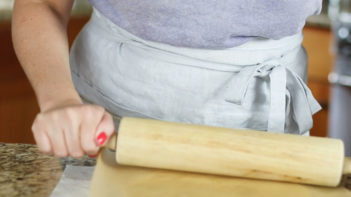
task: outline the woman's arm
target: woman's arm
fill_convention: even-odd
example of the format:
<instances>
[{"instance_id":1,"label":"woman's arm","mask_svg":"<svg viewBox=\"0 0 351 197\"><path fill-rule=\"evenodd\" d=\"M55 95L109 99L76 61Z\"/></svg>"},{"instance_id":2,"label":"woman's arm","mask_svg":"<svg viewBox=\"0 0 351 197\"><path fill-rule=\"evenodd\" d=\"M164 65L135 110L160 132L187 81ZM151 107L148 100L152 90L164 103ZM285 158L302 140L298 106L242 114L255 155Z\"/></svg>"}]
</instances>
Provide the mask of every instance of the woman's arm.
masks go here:
<instances>
[{"instance_id":1,"label":"woman's arm","mask_svg":"<svg viewBox=\"0 0 351 197\"><path fill-rule=\"evenodd\" d=\"M66 30L69 19L72 6L74 0L16 0L14 8L12 27L14 47L21 64L33 87L37 97L41 111L37 116L32 127L34 137L39 148L42 152L62 157L67 156L80 157L86 154L95 154L103 143L114 132L114 127L112 117L100 106L83 104L78 94L74 88L71 77L69 63L69 49Z\"/></svg>"},{"instance_id":2,"label":"woman's arm","mask_svg":"<svg viewBox=\"0 0 351 197\"><path fill-rule=\"evenodd\" d=\"M12 25L13 39L15 49L22 66L26 73L35 91L41 111L45 111L55 106L59 103L69 103L76 104L82 102L74 88L70 74L69 63L69 48L66 30L69 19L72 6L74 0L16 0L15 2Z\"/></svg>"}]
</instances>

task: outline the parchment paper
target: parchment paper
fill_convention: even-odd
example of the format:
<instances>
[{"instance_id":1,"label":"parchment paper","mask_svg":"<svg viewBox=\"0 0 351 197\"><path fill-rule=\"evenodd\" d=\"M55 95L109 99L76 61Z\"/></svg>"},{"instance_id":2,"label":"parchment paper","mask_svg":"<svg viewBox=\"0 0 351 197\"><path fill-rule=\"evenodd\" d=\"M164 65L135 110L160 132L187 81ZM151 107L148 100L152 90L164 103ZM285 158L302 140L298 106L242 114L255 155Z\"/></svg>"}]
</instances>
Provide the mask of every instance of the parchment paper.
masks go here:
<instances>
[{"instance_id":1,"label":"parchment paper","mask_svg":"<svg viewBox=\"0 0 351 197\"><path fill-rule=\"evenodd\" d=\"M80 166L76 166L66 165L65 169L58 184L57 185L51 195L51 197L85 197L89 196L89 188L94 169L95 167Z\"/></svg>"}]
</instances>

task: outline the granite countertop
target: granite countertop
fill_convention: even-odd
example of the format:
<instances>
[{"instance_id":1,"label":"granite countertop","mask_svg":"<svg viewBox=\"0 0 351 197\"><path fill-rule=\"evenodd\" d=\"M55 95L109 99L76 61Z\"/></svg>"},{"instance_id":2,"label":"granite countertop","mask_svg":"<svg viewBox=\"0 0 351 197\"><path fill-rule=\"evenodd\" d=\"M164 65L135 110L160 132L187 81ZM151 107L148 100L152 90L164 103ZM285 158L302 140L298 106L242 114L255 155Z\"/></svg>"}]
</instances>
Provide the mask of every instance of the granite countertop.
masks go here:
<instances>
[{"instance_id":1,"label":"granite countertop","mask_svg":"<svg viewBox=\"0 0 351 197\"><path fill-rule=\"evenodd\" d=\"M64 158L59 159L55 157L42 154L38 150L36 145L26 144L20 144L0 143L0 196L49 196L57 184L66 165L85 166L94 166L96 162L95 158L84 157L80 159Z\"/></svg>"}]
</instances>

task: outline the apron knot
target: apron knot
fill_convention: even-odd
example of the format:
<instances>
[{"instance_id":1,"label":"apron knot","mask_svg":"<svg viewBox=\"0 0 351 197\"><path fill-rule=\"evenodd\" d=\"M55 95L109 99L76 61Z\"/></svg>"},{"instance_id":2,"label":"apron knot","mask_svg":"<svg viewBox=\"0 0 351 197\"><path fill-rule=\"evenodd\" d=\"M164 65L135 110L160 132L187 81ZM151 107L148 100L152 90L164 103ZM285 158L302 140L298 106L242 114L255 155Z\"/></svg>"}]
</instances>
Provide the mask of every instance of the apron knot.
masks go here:
<instances>
[{"instance_id":1,"label":"apron knot","mask_svg":"<svg viewBox=\"0 0 351 197\"><path fill-rule=\"evenodd\" d=\"M279 60L275 59L271 60L270 60L263 63L259 63L258 62L256 71L254 75L255 77L264 78L270 75L276 67L280 66L280 64Z\"/></svg>"},{"instance_id":2,"label":"apron knot","mask_svg":"<svg viewBox=\"0 0 351 197\"><path fill-rule=\"evenodd\" d=\"M271 76L272 72L275 72L276 69L281 66L280 63L279 59L271 59L273 60L268 60L262 63L258 63L254 65L243 66L240 70L234 72L235 78L236 79L241 79L234 82L232 82L232 87L229 88L234 88L237 90L229 95L228 94L226 101L232 103L236 104L241 105L246 95L249 86L252 80L255 80L255 78L259 78L264 79Z\"/></svg>"},{"instance_id":3,"label":"apron knot","mask_svg":"<svg viewBox=\"0 0 351 197\"><path fill-rule=\"evenodd\" d=\"M291 101L293 117L297 125L300 132L307 132L313 125L312 115L321 108L318 103L314 98L310 90L301 78L297 74L281 64L282 55L280 58L273 59L251 66L244 67L237 75L248 76L241 79L243 79L240 84L236 83L234 87L237 87L235 92L231 94L229 99L226 99L227 102L242 105L246 95L249 85L259 78L269 84L270 90L270 101L267 127L267 131L276 132L284 132L285 130L286 109L287 97L289 94Z\"/></svg>"}]
</instances>

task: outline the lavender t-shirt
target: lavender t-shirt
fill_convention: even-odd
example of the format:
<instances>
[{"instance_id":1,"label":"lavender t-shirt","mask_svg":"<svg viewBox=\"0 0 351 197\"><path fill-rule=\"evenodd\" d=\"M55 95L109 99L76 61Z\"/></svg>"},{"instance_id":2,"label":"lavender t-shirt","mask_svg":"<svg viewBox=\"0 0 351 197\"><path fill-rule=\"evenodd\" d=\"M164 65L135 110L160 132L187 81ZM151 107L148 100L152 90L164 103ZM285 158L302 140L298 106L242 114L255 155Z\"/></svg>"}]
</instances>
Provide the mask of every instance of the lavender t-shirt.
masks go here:
<instances>
[{"instance_id":1,"label":"lavender t-shirt","mask_svg":"<svg viewBox=\"0 0 351 197\"><path fill-rule=\"evenodd\" d=\"M135 35L147 40L159 42L177 46L197 48L203 48L216 49L234 47L242 44L256 37L278 39L295 34L301 31L308 16L319 13L321 9L322 0L90 0L93 6L113 22L122 28Z\"/></svg>"}]
</instances>

